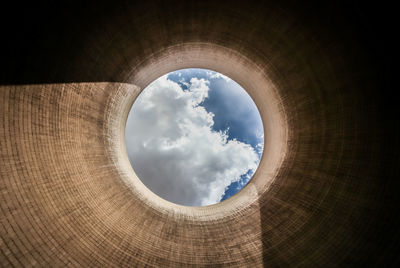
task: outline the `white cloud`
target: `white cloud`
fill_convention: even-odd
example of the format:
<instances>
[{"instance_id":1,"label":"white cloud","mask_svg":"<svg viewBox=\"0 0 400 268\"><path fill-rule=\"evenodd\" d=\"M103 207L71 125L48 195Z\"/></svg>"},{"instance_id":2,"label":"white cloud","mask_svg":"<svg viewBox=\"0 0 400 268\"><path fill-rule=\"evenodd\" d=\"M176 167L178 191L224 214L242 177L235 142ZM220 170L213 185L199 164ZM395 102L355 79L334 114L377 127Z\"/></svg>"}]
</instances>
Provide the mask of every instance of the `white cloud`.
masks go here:
<instances>
[{"instance_id":1,"label":"white cloud","mask_svg":"<svg viewBox=\"0 0 400 268\"><path fill-rule=\"evenodd\" d=\"M262 142L258 143L255 147L255 148L257 152L257 153L261 155L264 149L264 142Z\"/></svg>"},{"instance_id":2,"label":"white cloud","mask_svg":"<svg viewBox=\"0 0 400 268\"><path fill-rule=\"evenodd\" d=\"M190 85L189 83L185 82L185 79L183 78L182 77L179 81L179 82L187 87L191 86ZM180 72L179 74L181 74Z\"/></svg>"},{"instance_id":3,"label":"white cloud","mask_svg":"<svg viewBox=\"0 0 400 268\"><path fill-rule=\"evenodd\" d=\"M233 81L230 78L220 73L211 71L207 71L206 73L209 78L212 79L218 79L222 78L223 79L227 82Z\"/></svg>"},{"instance_id":4,"label":"white cloud","mask_svg":"<svg viewBox=\"0 0 400 268\"><path fill-rule=\"evenodd\" d=\"M176 83L167 79L166 75L151 84L139 97L135 102L127 121L126 134L126 143L129 158L137 174L147 187L160 196L169 201L185 205L193 205L197 206L218 203L223 195L227 186L240 179L241 175L256 169L259 160L255 151L250 145L234 140L228 140L227 132L216 132L211 129L214 123L212 113L208 113L200 104L208 96L209 84L207 80L194 78L190 80L189 90L184 90Z\"/></svg>"}]
</instances>

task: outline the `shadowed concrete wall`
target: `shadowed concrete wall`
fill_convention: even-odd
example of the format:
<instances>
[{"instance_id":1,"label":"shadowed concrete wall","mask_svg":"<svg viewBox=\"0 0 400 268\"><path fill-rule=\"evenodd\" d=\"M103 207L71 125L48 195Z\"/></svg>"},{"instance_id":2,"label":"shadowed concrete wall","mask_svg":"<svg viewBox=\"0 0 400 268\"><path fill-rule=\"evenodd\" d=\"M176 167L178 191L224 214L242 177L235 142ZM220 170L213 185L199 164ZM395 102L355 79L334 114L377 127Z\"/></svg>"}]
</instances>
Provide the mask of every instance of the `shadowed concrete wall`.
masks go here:
<instances>
[{"instance_id":1,"label":"shadowed concrete wall","mask_svg":"<svg viewBox=\"0 0 400 268\"><path fill-rule=\"evenodd\" d=\"M376 31L365 26L356 6L287 4L257 1L236 2L228 1L150 1L143 3L130 3L90 6L53 6L51 12L38 8L17 9L24 26L6 24L0 92L0 266L143 266L162 267L195 266L259 267L393 265L397 263L398 235L395 192L398 188L394 180L397 174L397 126L390 115L391 100L383 77L385 60L379 58L380 45L373 38ZM213 206L194 208L172 204L154 195L139 180L127 161L123 137L126 118L134 99L146 85L167 72L186 67L201 67L216 70L231 77L247 90L260 110L266 132L265 151L258 170L251 182L235 197Z\"/></svg>"}]
</instances>

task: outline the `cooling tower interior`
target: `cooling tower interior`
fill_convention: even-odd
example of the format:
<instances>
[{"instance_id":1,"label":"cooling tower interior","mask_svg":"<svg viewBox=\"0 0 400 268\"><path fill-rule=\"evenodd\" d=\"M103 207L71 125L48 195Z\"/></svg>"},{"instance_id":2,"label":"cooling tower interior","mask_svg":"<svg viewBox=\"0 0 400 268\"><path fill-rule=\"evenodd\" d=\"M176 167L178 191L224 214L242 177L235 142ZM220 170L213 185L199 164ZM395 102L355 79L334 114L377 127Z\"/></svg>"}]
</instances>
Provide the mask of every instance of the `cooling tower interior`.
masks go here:
<instances>
[{"instance_id":1,"label":"cooling tower interior","mask_svg":"<svg viewBox=\"0 0 400 268\"><path fill-rule=\"evenodd\" d=\"M389 8L360 2L246 1L148 1L99 3L65 3L17 5L3 9L1 21L0 130L0 267L340 267L398 267L399 262L398 169L398 125L396 121L396 101L389 64L394 51L388 37L396 33L389 29ZM137 177L127 158L124 137L125 124L130 109L138 94L152 81L169 72L185 68L205 68L227 75L245 88L259 109L265 129L265 149L258 170L247 186L235 196L218 204L202 207L187 207L165 201L146 188Z\"/></svg>"}]
</instances>

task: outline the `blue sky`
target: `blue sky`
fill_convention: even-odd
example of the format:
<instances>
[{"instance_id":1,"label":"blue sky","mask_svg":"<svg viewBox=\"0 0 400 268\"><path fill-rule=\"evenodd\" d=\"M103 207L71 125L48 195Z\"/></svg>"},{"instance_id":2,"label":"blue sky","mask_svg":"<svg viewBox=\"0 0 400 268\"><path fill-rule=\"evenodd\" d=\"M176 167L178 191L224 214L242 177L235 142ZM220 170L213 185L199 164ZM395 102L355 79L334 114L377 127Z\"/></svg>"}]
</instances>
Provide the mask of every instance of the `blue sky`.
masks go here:
<instances>
[{"instance_id":1,"label":"blue sky","mask_svg":"<svg viewBox=\"0 0 400 268\"><path fill-rule=\"evenodd\" d=\"M128 156L135 171L146 186L155 193L172 202L192 206L201 206L213 204L226 199L238 192L245 186L255 171L261 157L264 139L262 122L255 104L246 92L236 82L225 76L213 71L201 69L186 69L173 72L158 79L146 88L134 104L128 118L126 132L126 140ZM149 161L158 165L148 165Z\"/></svg>"}]
</instances>

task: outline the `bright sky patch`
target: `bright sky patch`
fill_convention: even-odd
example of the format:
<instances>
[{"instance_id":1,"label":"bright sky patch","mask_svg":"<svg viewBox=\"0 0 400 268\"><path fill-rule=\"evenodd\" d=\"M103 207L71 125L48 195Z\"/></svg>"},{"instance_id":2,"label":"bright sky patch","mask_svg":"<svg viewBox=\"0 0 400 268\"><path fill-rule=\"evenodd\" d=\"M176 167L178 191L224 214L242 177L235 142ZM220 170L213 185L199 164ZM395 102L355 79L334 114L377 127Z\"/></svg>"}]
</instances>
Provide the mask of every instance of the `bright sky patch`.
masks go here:
<instances>
[{"instance_id":1,"label":"bright sky patch","mask_svg":"<svg viewBox=\"0 0 400 268\"><path fill-rule=\"evenodd\" d=\"M179 204L190 206L202 206L214 204L224 200L235 194L247 184L257 167L262 154L264 137L264 133L260 116L255 104L244 90L235 82L229 78L219 73L202 69L185 69L173 72L163 76L153 82L143 91L135 102L128 117L126 128L126 144L129 159L136 173L143 183L152 191L164 199Z\"/></svg>"}]
</instances>

